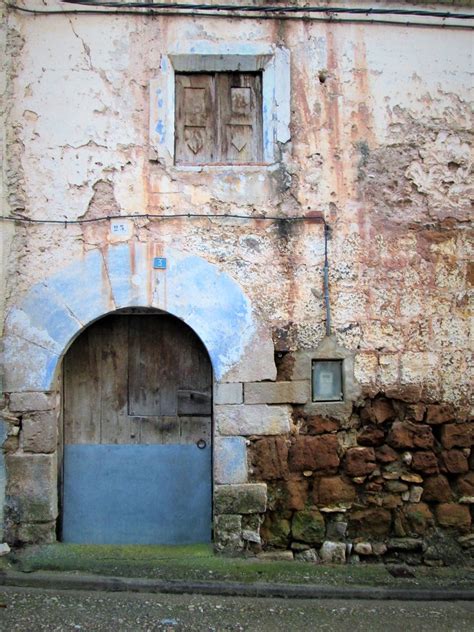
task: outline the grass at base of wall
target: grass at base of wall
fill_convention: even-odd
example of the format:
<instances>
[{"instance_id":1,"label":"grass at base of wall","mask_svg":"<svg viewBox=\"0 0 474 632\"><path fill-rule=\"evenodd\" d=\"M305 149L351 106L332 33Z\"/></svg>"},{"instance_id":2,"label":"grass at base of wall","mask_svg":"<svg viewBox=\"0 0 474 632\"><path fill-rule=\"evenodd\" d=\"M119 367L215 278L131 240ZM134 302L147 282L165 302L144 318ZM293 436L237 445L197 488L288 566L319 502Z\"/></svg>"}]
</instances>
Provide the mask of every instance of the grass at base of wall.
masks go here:
<instances>
[{"instance_id":1,"label":"grass at base of wall","mask_svg":"<svg viewBox=\"0 0 474 632\"><path fill-rule=\"evenodd\" d=\"M474 586L474 568L432 568L423 566L409 567L416 577L410 578L393 577L384 565L364 563L333 566L297 561L272 561L249 558L232 558L216 555L210 545L172 546L58 544L26 547L12 551L8 556L0 558L0 569L8 569L25 572L46 571L76 572L121 577L137 577L171 581L227 581L251 583L259 582L341 586L347 585L376 586L448 587L467 588Z\"/></svg>"}]
</instances>

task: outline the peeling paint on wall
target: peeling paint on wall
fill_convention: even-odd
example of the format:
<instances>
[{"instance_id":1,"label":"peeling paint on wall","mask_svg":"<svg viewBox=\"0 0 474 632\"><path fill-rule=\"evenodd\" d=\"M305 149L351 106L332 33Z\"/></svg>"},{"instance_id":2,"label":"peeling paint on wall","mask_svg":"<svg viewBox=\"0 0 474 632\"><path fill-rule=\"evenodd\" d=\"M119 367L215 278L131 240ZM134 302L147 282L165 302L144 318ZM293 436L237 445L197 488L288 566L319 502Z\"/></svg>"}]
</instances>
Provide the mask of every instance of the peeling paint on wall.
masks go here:
<instances>
[{"instance_id":1,"label":"peeling paint on wall","mask_svg":"<svg viewBox=\"0 0 474 632\"><path fill-rule=\"evenodd\" d=\"M7 391L36 390L49 390L60 358L79 331L99 317L120 308L131 307L153 307L170 313L185 321L199 336L208 350L217 380L238 363L253 335L256 327L249 300L234 280L200 257L186 254L171 248L160 251L143 244L133 243L111 246L103 253L97 250L89 251L82 260L74 262L30 290L18 308L13 308L6 320L5 363L8 368L5 379ZM153 270L152 259L158 254L167 258L167 270Z\"/></svg>"}]
</instances>

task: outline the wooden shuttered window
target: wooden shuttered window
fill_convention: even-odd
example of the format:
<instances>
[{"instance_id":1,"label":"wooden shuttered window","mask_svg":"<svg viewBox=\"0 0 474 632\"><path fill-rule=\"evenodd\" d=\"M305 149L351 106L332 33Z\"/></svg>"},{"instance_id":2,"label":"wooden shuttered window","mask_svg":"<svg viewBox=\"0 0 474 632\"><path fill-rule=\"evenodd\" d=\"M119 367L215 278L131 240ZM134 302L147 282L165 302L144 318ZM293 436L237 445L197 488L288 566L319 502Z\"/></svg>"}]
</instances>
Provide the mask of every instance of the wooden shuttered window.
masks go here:
<instances>
[{"instance_id":1,"label":"wooden shuttered window","mask_svg":"<svg viewBox=\"0 0 474 632\"><path fill-rule=\"evenodd\" d=\"M262 135L262 99L261 74L233 72L229 73L220 72L216 73L176 73L176 133L175 164L242 164L263 162Z\"/></svg>"}]
</instances>

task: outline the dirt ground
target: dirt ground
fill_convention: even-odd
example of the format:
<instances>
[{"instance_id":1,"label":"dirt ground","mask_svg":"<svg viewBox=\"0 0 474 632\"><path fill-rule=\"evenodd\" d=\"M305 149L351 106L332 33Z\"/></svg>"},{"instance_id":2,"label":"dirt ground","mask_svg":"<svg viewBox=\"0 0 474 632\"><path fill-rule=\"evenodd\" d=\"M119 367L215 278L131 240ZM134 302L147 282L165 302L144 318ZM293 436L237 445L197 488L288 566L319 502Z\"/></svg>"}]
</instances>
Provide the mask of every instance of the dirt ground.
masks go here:
<instances>
[{"instance_id":1,"label":"dirt ground","mask_svg":"<svg viewBox=\"0 0 474 632\"><path fill-rule=\"evenodd\" d=\"M88 592L72 591L55 591L9 588L2 588L0 592L0 630L21 632L52 631L63 632L68 630L128 632L151 631L266 632L282 631L289 632L320 630L342 631L401 632L421 631L440 632L458 632L474 630L474 602L428 602L313 600L258 599L210 596Z\"/></svg>"}]
</instances>

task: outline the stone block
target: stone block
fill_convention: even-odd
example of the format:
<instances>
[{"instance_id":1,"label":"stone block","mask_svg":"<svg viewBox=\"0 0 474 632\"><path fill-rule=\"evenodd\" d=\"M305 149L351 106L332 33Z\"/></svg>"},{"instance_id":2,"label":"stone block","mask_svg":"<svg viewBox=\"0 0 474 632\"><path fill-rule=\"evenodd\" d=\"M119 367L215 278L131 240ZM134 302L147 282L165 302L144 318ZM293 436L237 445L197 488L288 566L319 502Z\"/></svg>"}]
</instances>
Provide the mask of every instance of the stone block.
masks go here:
<instances>
[{"instance_id":1,"label":"stone block","mask_svg":"<svg viewBox=\"0 0 474 632\"><path fill-rule=\"evenodd\" d=\"M23 523L46 522L55 520L58 514L57 483L57 461L55 455L37 454L7 454L5 458L8 475L8 482L6 494L10 508L18 517L19 521Z\"/></svg>"},{"instance_id":2,"label":"stone block","mask_svg":"<svg viewBox=\"0 0 474 632\"><path fill-rule=\"evenodd\" d=\"M358 542L354 544L354 552L359 555L365 556L374 554L373 553L373 551L372 544L368 542Z\"/></svg>"},{"instance_id":3,"label":"stone block","mask_svg":"<svg viewBox=\"0 0 474 632\"><path fill-rule=\"evenodd\" d=\"M265 481L270 480L287 479L289 475L288 464L288 448L287 441L282 437L265 437L254 442L251 451L251 461L254 476L259 480Z\"/></svg>"},{"instance_id":4,"label":"stone block","mask_svg":"<svg viewBox=\"0 0 474 632\"><path fill-rule=\"evenodd\" d=\"M391 463L397 461L399 457L399 455L394 449L387 445L383 445L375 450L376 460L382 463Z\"/></svg>"},{"instance_id":5,"label":"stone block","mask_svg":"<svg viewBox=\"0 0 474 632\"><path fill-rule=\"evenodd\" d=\"M56 408L58 397L56 393L36 392L22 392L20 393L11 393L9 397L9 411L16 412L47 411Z\"/></svg>"},{"instance_id":6,"label":"stone block","mask_svg":"<svg viewBox=\"0 0 474 632\"><path fill-rule=\"evenodd\" d=\"M398 449L416 448L431 448L434 444L434 439L431 428L429 426L418 424L414 424L410 422L394 422L387 438L387 443L391 446Z\"/></svg>"},{"instance_id":7,"label":"stone block","mask_svg":"<svg viewBox=\"0 0 474 632\"><path fill-rule=\"evenodd\" d=\"M474 442L474 423L470 422L464 422L466 423L448 424L442 426L441 435L441 441L444 447L449 450L455 447L463 448L464 447L469 448Z\"/></svg>"},{"instance_id":8,"label":"stone block","mask_svg":"<svg viewBox=\"0 0 474 632\"><path fill-rule=\"evenodd\" d=\"M376 426L370 425L362 428L359 432L357 436L357 441L359 445L364 446L379 446L383 444L385 437L385 433L383 429Z\"/></svg>"},{"instance_id":9,"label":"stone block","mask_svg":"<svg viewBox=\"0 0 474 632\"><path fill-rule=\"evenodd\" d=\"M226 515L220 515L215 517L214 526L214 536L216 547L218 550L231 553L241 551L243 547L242 528L242 515L236 515L228 514Z\"/></svg>"},{"instance_id":10,"label":"stone block","mask_svg":"<svg viewBox=\"0 0 474 632\"><path fill-rule=\"evenodd\" d=\"M343 520L343 513L335 513L326 517L327 521L326 524L326 535L329 540L334 541L345 541L347 534L348 522Z\"/></svg>"},{"instance_id":11,"label":"stone block","mask_svg":"<svg viewBox=\"0 0 474 632\"><path fill-rule=\"evenodd\" d=\"M417 422L422 422L426 411L426 406L421 403L406 404L406 419L411 420Z\"/></svg>"},{"instance_id":12,"label":"stone block","mask_svg":"<svg viewBox=\"0 0 474 632\"><path fill-rule=\"evenodd\" d=\"M291 471L312 471L312 470L329 473L335 473L339 465L340 461L338 454L338 443L336 435L322 435L320 436L299 436L294 439L289 451L289 466Z\"/></svg>"},{"instance_id":13,"label":"stone block","mask_svg":"<svg viewBox=\"0 0 474 632\"><path fill-rule=\"evenodd\" d=\"M435 514L439 525L445 528L451 528L461 532L468 532L471 525L471 517L469 507L453 503L442 503L436 507Z\"/></svg>"},{"instance_id":14,"label":"stone block","mask_svg":"<svg viewBox=\"0 0 474 632\"><path fill-rule=\"evenodd\" d=\"M355 500L356 494L355 487L347 480L340 476L335 476L333 477L322 477L319 482L318 497L318 504L326 506L343 505L349 505Z\"/></svg>"},{"instance_id":15,"label":"stone block","mask_svg":"<svg viewBox=\"0 0 474 632\"><path fill-rule=\"evenodd\" d=\"M21 434L21 446L25 452L42 453L51 453L55 451L57 447L58 429L58 421L56 411L52 411L36 412L23 418Z\"/></svg>"},{"instance_id":16,"label":"stone block","mask_svg":"<svg viewBox=\"0 0 474 632\"><path fill-rule=\"evenodd\" d=\"M237 382L235 383L216 383L214 391L214 403L218 405L233 404L243 404L243 384Z\"/></svg>"},{"instance_id":17,"label":"stone block","mask_svg":"<svg viewBox=\"0 0 474 632\"><path fill-rule=\"evenodd\" d=\"M216 486L214 494L214 507L216 515L225 514L241 514L264 513L266 510L267 492L267 488L266 484L260 483L248 484L224 485Z\"/></svg>"},{"instance_id":18,"label":"stone block","mask_svg":"<svg viewBox=\"0 0 474 632\"><path fill-rule=\"evenodd\" d=\"M387 551L387 549L386 545L382 542L373 542L372 545L373 553L378 556L384 555Z\"/></svg>"},{"instance_id":19,"label":"stone block","mask_svg":"<svg viewBox=\"0 0 474 632\"><path fill-rule=\"evenodd\" d=\"M305 550L294 552L295 560L305 562L316 563L320 561L319 557L315 549L311 548Z\"/></svg>"},{"instance_id":20,"label":"stone block","mask_svg":"<svg viewBox=\"0 0 474 632\"><path fill-rule=\"evenodd\" d=\"M404 493L402 492L408 491L409 487L407 484L402 482L398 480L386 480L384 484L385 489L390 492L393 493Z\"/></svg>"},{"instance_id":21,"label":"stone block","mask_svg":"<svg viewBox=\"0 0 474 632\"><path fill-rule=\"evenodd\" d=\"M291 477L285 482L285 505L288 510L301 510L305 507L308 495L308 488L309 484L307 479L296 476Z\"/></svg>"},{"instance_id":22,"label":"stone block","mask_svg":"<svg viewBox=\"0 0 474 632\"><path fill-rule=\"evenodd\" d=\"M438 472L438 461L436 455L431 451L420 451L414 453L412 461L411 466L415 471L419 471L425 474L434 474Z\"/></svg>"},{"instance_id":23,"label":"stone block","mask_svg":"<svg viewBox=\"0 0 474 632\"><path fill-rule=\"evenodd\" d=\"M409 493L409 502L412 503L416 503L420 502L424 491L423 487L419 486L412 486Z\"/></svg>"},{"instance_id":24,"label":"stone block","mask_svg":"<svg viewBox=\"0 0 474 632\"><path fill-rule=\"evenodd\" d=\"M294 555L292 551L286 550L279 551L268 551L260 553L257 556L258 559L265 561L272 561L279 562L277 561L284 562L293 561Z\"/></svg>"},{"instance_id":25,"label":"stone block","mask_svg":"<svg viewBox=\"0 0 474 632\"><path fill-rule=\"evenodd\" d=\"M447 478L441 474L438 476L431 476L427 478L424 484L423 499L426 502L434 502L439 503L448 502L452 499L453 495Z\"/></svg>"},{"instance_id":26,"label":"stone block","mask_svg":"<svg viewBox=\"0 0 474 632\"><path fill-rule=\"evenodd\" d=\"M469 464L466 455L460 450L446 450L441 452L440 459L441 470L454 474L461 474L469 471Z\"/></svg>"},{"instance_id":27,"label":"stone block","mask_svg":"<svg viewBox=\"0 0 474 632\"><path fill-rule=\"evenodd\" d=\"M377 507L375 508L359 510L352 513L349 518L349 533L352 537L377 536L385 536L390 532L391 522L391 512L387 509Z\"/></svg>"},{"instance_id":28,"label":"stone block","mask_svg":"<svg viewBox=\"0 0 474 632\"><path fill-rule=\"evenodd\" d=\"M221 435L278 435L288 433L290 429L290 408L286 406L246 405L216 405L214 410L217 427Z\"/></svg>"},{"instance_id":29,"label":"stone block","mask_svg":"<svg viewBox=\"0 0 474 632\"><path fill-rule=\"evenodd\" d=\"M293 516L291 526L292 535L293 539L310 544L316 544L320 543L324 540L325 532L325 523L323 515L318 510L309 510L305 511L297 511Z\"/></svg>"},{"instance_id":30,"label":"stone block","mask_svg":"<svg viewBox=\"0 0 474 632\"><path fill-rule=\"evenodd\" d=\"M245 404L282 404L286 403L293 404L304 404L308 402L310 398L310 383L308 379L303 381L283 382L257 382L245 384L244 389Z\"/></svg>"},{"instance_id":31,"label":"stone block","mask_svg":"<svg viewBox=\"0 0 474 632\"><path fill-rule=\"evenodd\" d=\"M428 506L424 502L413 504L408 502L398 514L395 521L394 529L397 536L404 537L408 535L416 536L422 535L433 526L434 522L433 516Z\"/></svg>"},{"instance_id":32,"label":"stone block","mask_svg":"<svg viewBox=\"0 0 474 632\"><path fill-rule=\"evenodd\" d=\"M338 564L344 564L346 561L346 544L337 542L325 541L322 546L319 552L321 559L323 563Z\"/></svg>"},{"instance_id":33,"label":"stone block","mask_svg":"<svg viewBox=\"0 0 474 632\"><path fill-rule=\"evenodd\" d=\"M457 493L461 496L474 496L474 471L470 471L465 474L458 477L456 481L456 489Z\"/></svg>"},{"instance_id":34,"label":"stone block","mask_svg":"<svg viewBox=\"0 0 474 632\"><path fill-rule=\"evenodd\" d=\"M306 421L306 426L308 434L315 435L328 433L337 431L340 427L340 422L334 419L317 416L309 416Z\"/></svg>"},{"instance_id":35,"label":"stone block","mask_svg":"<svg viewBox=\"0 0 474 632\"><path fill-rule=\"evenodd\" d=\"M19 525L16 536L19 541L25 544L50 544L56 542L56 521L45 523L35 523L31 524L25 523Z\"/></svg>"},{"instance_id":36,"label":"stone block","mask_svg":"<svg viewBox=\"0 0 474 632\"><path fill-rule=\"evenodd\" d=\"M388 551L415 551L423 549L422 548L423 543L422 539L405 537L406 538L390 538L387 543L387 547Z\"/></svg>"},{"instance_id":37,"label":"stone block","mask_svg":"<svg viewBox=\"0 0 474 632\"><path fill-rule=\"evenodd\" d=\"M218 484L225 484L246 483L248 474L247 467L247 451L246 442L243 437L226 437L216 439L214 449L214 464L215 482Z\"/></svg>"},{"instance_id":38,"label":"stone block","mask_svg":"<svg viewBox=\"0 0 474 632\"><path fill-rule=\"evenodd\" d=\"M396 413L390 400L381 398L379 399L375 399L362 409L361 414L362 421L369 421L373 423L380 424L395 418Z\"/></svg>"},{"instance_id":39,"label":"stone block","mask_svg":"<svg viewBox=\"0 0 474 632\"><path fill-rule=\"evenodd\" d=\"M447 404L442 405L436 404L431 404L427 406L426 415L426 421L428 424L435 425L446 423L446 422L455 420L455 415L452 406Z\"/></svg>"},{"instance_id":40,"label":"stone block","mask_svg":"<svg viewBox=\"0 0 474 632\"><path fill-rule=\"evenodd\" d=\"M286 548L289 538L291 530L290 521L285 517L277 513L267 513L263 524L261 528L261 535L266 545L277 547L282 547Z\"/></svg>"},{"instance_id":41,"label":"stone block","mask_svg":"<svg viewBox=\"0 0 474 632\"><path fill-rule=\"evenodd\" d=\"M364 476L371 473L376 469L375 456L375 452L373 448L365 447L359 447L355 448L350 448L346 453L344 460L344 469L349 476L354 477Z\"/></svg>"}]
</instances>

